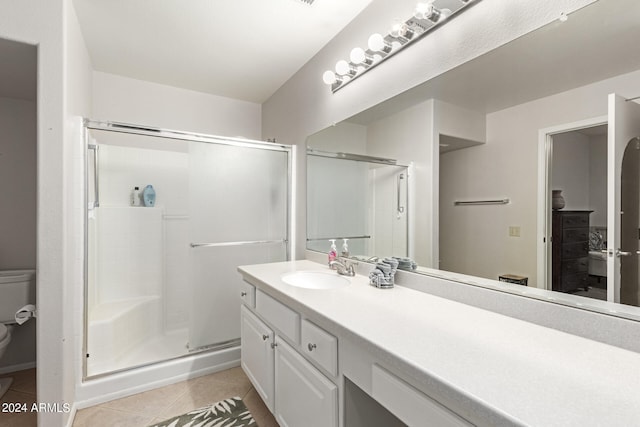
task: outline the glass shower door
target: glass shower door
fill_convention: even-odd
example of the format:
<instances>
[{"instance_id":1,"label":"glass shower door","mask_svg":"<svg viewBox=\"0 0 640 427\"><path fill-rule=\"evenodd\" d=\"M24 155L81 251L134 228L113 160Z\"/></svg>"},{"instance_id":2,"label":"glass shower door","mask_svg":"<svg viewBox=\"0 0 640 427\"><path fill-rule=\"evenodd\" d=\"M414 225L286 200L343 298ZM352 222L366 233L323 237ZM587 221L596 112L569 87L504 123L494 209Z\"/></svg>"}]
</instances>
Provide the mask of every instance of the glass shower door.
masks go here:
<instances>
[{"instance_id":1,"label":"glass shower door","mask_svg":"<svg viewBox=\"0 0 640 427\"><path fill-rule=\"evenodd\" d=\"M237 271L238 265L283 261L287 259L288 151L219 144L204 144L197 142L189 142L189 193L192 302L188 345L190 351L225 344L240 338L240 305L238 301L239 283L242 279Z\"/></svg>"},{"instance_id":2,"label":"glass shower door","mask_svg":"<svg viewBox=\"0 0 640 427\"><path fill-rule=\"evenodd\" d=\"M198 350L214 350L239 346L240 328L239 265L283 261L288 258L288 229L290 149L279 145L143 128L132 125L86 122L87 170L86 253L84 375L90 377L181 357ZM145 206L133 197L135 187L142 189L152 184L157 196L153 206Z\"/></svg>"}]
</instances>

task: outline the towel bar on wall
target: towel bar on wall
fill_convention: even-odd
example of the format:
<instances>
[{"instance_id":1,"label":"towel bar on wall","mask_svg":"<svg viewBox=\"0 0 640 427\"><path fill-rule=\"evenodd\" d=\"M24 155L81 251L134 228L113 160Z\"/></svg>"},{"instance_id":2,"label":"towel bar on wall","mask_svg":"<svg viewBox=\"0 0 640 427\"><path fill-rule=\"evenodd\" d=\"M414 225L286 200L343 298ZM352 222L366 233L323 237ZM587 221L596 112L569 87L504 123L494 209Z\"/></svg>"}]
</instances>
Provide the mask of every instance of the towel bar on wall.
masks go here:
<instances>
[{"instance_id":1,"label":"towel bar on wall","mask_svg":"<svg viewBox=\"0 0 640 427\"><path fill-rule=\"evenodd\" d=\"M455 200L454 205L458 206L469 205L497 205L508 204L510 203L510 199L506 198L505 199L485 200L463 201L456 201Z\"/></svg>"},{"instance_id":2,"label":"towel bar on wall","mask_svg":"<svg viewBox=\"0 0 640 427\"><path fill-rule=\"evenodd\" d=\"M348 240L357 239L369 239L372 237L368 235L363 235L361 236L350 236L338 237L308 238L306 240L307 242L314 241L324 241L331 240L350 239Z\"/></svg>"},{"instance_id":3,"label":"towel bar on wall","mask_svg":"<svg viewBox=\"0 0 640 427\"><path fill-rule=\"evenodd\" d=\"M213 247L236 246L255 245L260 244L285 244L289 241L286 239L280 239L278 240L267 240L245 241L228 242L212 243L190 243L190 248L209 247Z\"/></svg>"}]
</instances>

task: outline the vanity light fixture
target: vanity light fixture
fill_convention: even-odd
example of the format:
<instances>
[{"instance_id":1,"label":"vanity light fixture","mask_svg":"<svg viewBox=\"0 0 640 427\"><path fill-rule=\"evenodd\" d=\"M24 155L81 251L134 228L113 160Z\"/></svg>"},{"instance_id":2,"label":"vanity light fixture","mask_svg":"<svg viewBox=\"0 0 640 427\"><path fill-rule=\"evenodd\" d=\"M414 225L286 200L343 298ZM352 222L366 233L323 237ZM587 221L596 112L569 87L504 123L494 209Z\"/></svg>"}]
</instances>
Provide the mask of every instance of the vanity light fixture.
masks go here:
<instances>
[{"instance_id":1,"label":"vanity light fixture","mask_svg":"<svg viewBox=\"0 0 640 427\"><path fill-rule=\"evenodd\" d=\"M458 0L460 6L454 10L439 8L433 5L438 0L421 0L416 6L413 15L405 21L398 20L393 23L389 32L385 35L374 33L369 37L366 50L357 46L351 52L349 61L341 60L336 64L335 71L329 70L323 74L323 80L331 89L334 93L368 71L424 36L432 30L446 22L448 17L456 14L472 4L481 0Z\"/></svg>"}]
</instances>

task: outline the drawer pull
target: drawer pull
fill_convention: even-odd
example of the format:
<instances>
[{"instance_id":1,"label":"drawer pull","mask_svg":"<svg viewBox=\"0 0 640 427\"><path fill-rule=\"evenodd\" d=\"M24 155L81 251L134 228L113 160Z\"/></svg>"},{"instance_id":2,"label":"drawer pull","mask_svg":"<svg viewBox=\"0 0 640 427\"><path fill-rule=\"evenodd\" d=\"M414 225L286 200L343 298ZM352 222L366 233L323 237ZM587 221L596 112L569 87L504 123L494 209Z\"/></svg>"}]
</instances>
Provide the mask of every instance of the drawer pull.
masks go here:
<instances>
[{"instance_id":1,"label":"drawer pull","mask_svg":"<svg viewBox=\"0 0 640 427\"><path fill-rule=\"evenodd\" d=\"M247 292L241 292L241 297L245 297L247 294Z\"/></svg>"},{"instance_id":2,"label":"drawer pull","mask_svg":"<svg viewBox=\"0 0 640 427\"><path fill-rule=\"evenodd\" d=\"M277 345L277 343L271 343L271 348L274 349Z\"/></svg>"},{"instance_id":3,"label":"drawer pull","mask_svg":"<svg viewBox=\"0 0 640 427\"><path fill-rule=\"evenodd\" d=\"M262 339L266 341L269 337L269 335L262 335Z\"/></svg>"},{"instance_id":4,"label":"drawer pull","mask_svg":"<svg viewBox=\"0 0 640 427\"><path fill-rule=\"evenodd\" d=\"M314 350L317 347L316 344L309 343L308 345L308 349L310 352Z\"/></svg>"}]
</instances>

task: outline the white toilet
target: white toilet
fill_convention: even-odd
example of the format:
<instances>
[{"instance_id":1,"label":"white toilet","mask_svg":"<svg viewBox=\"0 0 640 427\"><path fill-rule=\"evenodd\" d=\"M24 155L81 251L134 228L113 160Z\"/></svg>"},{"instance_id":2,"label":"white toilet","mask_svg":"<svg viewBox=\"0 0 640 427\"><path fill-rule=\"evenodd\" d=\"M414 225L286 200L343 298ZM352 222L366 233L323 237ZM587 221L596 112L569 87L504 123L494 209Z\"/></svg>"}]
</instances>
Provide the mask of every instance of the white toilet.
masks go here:
<instances>
[{"instance_id":1,"label":"white toilet","mask_svg":"<svg viewBox=\"0 0 640 427\"><path fill-rule=\"evenodd\" d=\"M0 361L11 341L11 330L17 325L16 318L16 312L28 304L35 304L36 297L35 286L35 270L5 270L0 272ZM4 378L0 380L0 399L8 389L12 382L12 378ZM32 313L26 313L22 316L29 317Z\"/></svg>"}]
</instances>

